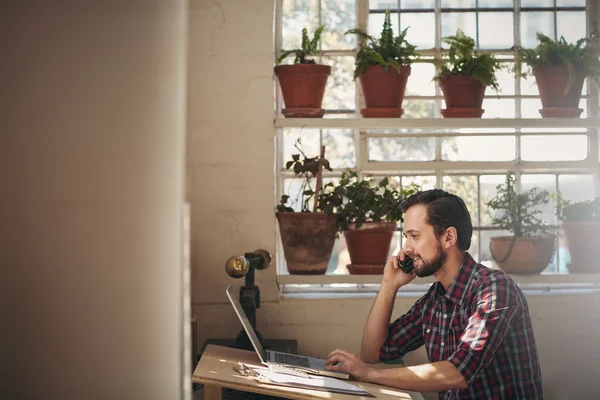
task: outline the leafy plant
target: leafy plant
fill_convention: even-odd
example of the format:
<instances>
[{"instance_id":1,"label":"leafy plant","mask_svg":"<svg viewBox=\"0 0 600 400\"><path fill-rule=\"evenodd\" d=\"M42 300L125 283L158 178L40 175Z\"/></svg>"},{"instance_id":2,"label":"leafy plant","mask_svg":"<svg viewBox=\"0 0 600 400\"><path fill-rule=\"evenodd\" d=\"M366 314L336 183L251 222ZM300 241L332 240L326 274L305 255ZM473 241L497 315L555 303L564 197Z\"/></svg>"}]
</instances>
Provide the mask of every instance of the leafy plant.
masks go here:
<instances>
[{"instance_id":1,"label":"leafy plant","mask_svg":"<svg viewBox=\"0 0 600 400\"><path fill-rule=\"evenodd\" d=\"M296 177L300 178L304 178L300 193L301 203L301 212L311 212L310 204L314 197L316 192L316 186L313 190L312 179L317 177L319 167L320 163L325 170L332 171L328 159L317 157L307 157L302 148L301 139L296 139L295 146L299 153L293 155L291 160L286 163L286 169L292 169ZM320 192L317 207L317 211L324 211L330 214L334 211L336 204L336 198L333 193L332 185L328 184L323 187L323 191ZM290 196L285 194L281 196L280 204L276 206L276 211L281 212L294 212L293 208L287 205L290 200ZM337 199L337 203L341 203L341 199Z\"/></svg>"},{"instance_id":2,"label":"leafy plant","mask_svg":"<svg viewBox=\"0 0 600 400\"><path fill-rule=\"evenodd\" d=\"M358 28L349 30L344 34L357 34L363 41L356 56L355 64L354 79L358 78L370 65L381 65L387 71L390 66L399 70L402 65L410 65L419 54L415 51L416 46L412 45L405 40L408 28L404 29L398 37L394 37L393 31L390 19L390 12L388 8L385 14L385 18L380 39L375 39L366 32Z\"/></svg>"},{"instance_id":3,"label":"leafy plant","mask_svg":"<svg viewBox=\"0 0 600 400\"><path fill-rule=\"evenodd\" d=\"M568 43L562 35L559 40L554 40L538 31L536 36L539 43L535 49L528 49L518 48L520 60L525 62L531 67L538 67L554 65L558 66L562 65L566 66L569 72L569 76L565 90L565 93L569 92L576 79L577 74L581 74L586 77L589 77L596 85L600 86L600 61L595 48L591 44L589 38L582 38L574 43ZM526 76L530 71L520 74Z\"/></svg>"},{"instance_id":4,"label":"leafy plant","mask_svg":"<svg viewBox=\"0 0 600 400\"><path fill-rule=\"evenodd\" d=\"M320 25L315 31L312 39L309 39L306 27L302 29L302 37L301 48L285 51L277 60L277 64L280 64L284 59L293 54L295 55L294 64L315 64L315 60L307 57L314 57L320 55L320 52L318 48L321 40L321 35L326 25Z\"/></svg>"},{"instance_id":5,"label":"leafy plant","mask_svg":"<svg viewBox=\"0 0 600 400\"><path fill-rule=\"evenodd\" d=\"M499 85L495 74L501 67L500 63L491 53L480 53L475 50L475 40L465 34L462 30L458 29L456 35L444 37L443 41L450 45L448 53L440 58L436 59L434 63L439 71L433 80L438 80L448 78L452 76L463 76L470 77L492 88L499 92Z\"/></svg>"},{"instance_id":6,"label":"leafy plant","mask_svg":"<svg viewBox=\"0 0 600 400\"><path fill-rule=\"evenodd\" d=\"M573 202L565 199L559 194L557 197L557 218L561 221L600 221L600 197L594 198L596 199L577 202Z\"/></svg>"},{"instance_id":7,"label":"leafy plant","mask_svg":"<svg viewBox=\"0 0 600 400\"><path fill-rule=\"evenodd\" d=\"M331 203L336 203L343 199L342 203L337 206L337 225L340 232L347 230L352 223L358 229L364 222L397 222L403 220L400 205L404 199L420 189L416 184L403 189L399 189L392 187L387 177L377 182L367 179L359 181L356 173L350 170L343 172L340 182L334 190L335 201Z\"/></svg>"},{"instance_id":8,"label":"leafy plant","mask_svg":"<svg viewBox=\"0 0 600 400\"><path fill-rule=\"evenodd\" d=\"M496 187L497 192L495 197L488 202L487 206L492 209L497 211L501 211L500 215L495 216L492 223L500 229L510 231L516 237L528 237L547 234L551 229L546 222L536 217L543 212L535 207L542 205L548 204L551 199L550 193L546 190L542 190L536 187L522 193L517 193L515 186L515 178L513 173L508 173L505 179L505 183L501 184Z\"/></svg>"}]
</instances>

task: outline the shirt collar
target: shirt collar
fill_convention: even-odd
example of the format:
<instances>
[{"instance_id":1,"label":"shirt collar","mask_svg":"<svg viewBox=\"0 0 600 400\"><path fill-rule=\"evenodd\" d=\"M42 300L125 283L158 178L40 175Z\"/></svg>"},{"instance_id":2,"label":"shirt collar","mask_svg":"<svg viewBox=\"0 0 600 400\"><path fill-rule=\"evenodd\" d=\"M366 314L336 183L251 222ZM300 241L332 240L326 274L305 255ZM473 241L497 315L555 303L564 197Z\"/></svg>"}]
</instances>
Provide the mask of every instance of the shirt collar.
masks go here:
<instances>
[{"instance_id":1,"label":"shirt collar","mask_svg":"<svg viewBox=\"0 0 600 400\"><path fill-rule=\"evenodd\" d=\"M475 272L475 268L477 264L467 251L464 260L455 279L450 284L444 294L444 289L441 283L438 281L434 282L437 286L436 291L451 301L458 305L462 304L467 294L471 276Z\"/></svg>"}]
</instances>

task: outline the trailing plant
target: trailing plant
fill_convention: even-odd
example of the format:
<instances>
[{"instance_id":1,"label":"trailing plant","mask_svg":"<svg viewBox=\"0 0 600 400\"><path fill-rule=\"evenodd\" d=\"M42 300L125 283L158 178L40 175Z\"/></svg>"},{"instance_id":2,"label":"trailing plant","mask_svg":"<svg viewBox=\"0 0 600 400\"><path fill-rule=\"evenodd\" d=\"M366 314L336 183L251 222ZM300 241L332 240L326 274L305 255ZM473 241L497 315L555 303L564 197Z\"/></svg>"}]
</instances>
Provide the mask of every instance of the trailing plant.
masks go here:
<instances>
[{"instance_id":1,"label":"trailing plant","mask_svg":"<svg viewBox=\"0 0 600 400\"><path fill-rule=\"evenodd\" d=\"M600 197L590 200L575 202L564 199L559 193L557 197L557 218L561 221L600 221Z\"/></svg>"},{"instance_id":2,"label":"trailing plant","mask_svg":"<svg viewBox=\"0 0 600 400\"><path fill-rule=\"evenodd\" d=\"M448 78L452 76L464 76L472 78L499 92L499 86L495 73L501 68L501 64L491 53L480 53L475 50L475 40L465 34L462 30L458 29L456 35L446 37L442 40L450 46L448 53L441 58L437 58L434 63L437 68L438 72L434 79L437 80Z\"/></svg>"},{"instance_id":3,"label":"trailing plant","mask_svg":"<svg viewBox=\"0 0 600 400\"><path fill-rule=\"evenodd\" d=\"M409 27L404 29L399 36L395 37L393 31L390 18L390 12L388 8L385 14L381 38L377 39L371 36L366 32L358 28L349 30L344 34L356 34L363 40L357 53L355 63L354 80L360 76L370 65L381 65L387 71L389 67L393 67L399 70L402 65L409 66L419 54L415 50L417 47L407 42L406 35Z\"/></svg>"},{"instance_id":4,"label":"trailing plant","mask_svg":"<svg viewBox=\"0 0 600 400\"><path fill-rule=\"evenodd\" d=\"M494 217L492 223L501 229L509 231L513 234L515 238L524 237L529 237L547 234L552 228L548 226L546 222L537 217L543 212L537 207L549 203L551 196L548 191L535 187L525 192L517 193L515 186L515 178L513 173L508 173L503 184L498 185L496 189L497 192L494 198L487 202L487 206L491 209L502 212Z\"/></svg>"},{"instance_id":5,"label":"trailing plant","mask_svg":"<svg viewBox=\"0 0 600 400\"><path fill-rule=\"evenodd\" d=\"M569 76L565 90L565 93L569 92L576 79L577 74L581 74L586 77L590 78L596 85L600 87L600 62L597 51L591 43L591 39L586 38L582 38L573 43L568 43L562 35L559 40L554 40L539 31L536 35L539 44L533 49L518 48L519 57L520 61L527 63L529 67L556 66L566 66L569 72ZM521 73L522 76L527 76L531 71L529 70Z\"/></svg>"},{"instance_id":6,"label":"trailing plant","mask_svg":"<svg viewBox=\"0 0 600 400\"><path fill-rule=\"evenodd\" d=\"M335 188L334 192L335 203L342 199L341 204L337 205L337 225L340 232L347 231L352 223L359 229L365 222L397 222L403 220L400 204L407 197L421 189L416 184L400 189L392 187L387 177L377 181L369 179L359 180L357 174L350 169L343 173L339 184Z\"/></svg>"},{"instance_id":7,"label":"trailing plant","mask_svg":"<svg viewBox=\"0 0 600 400\"><path fill-rule=\"evenodd\" d=\"M310 39L306 28L303 28L302 35L301 48L285 51L277 60L277 64L280 64L284 59L293 54L295 55L294 64L316 64L315 60L308 57L315 57L320 55L319 46L321 39L321 35L326 25L320 25L315 31L312 39Z\"/></svg>"}]
</instances>

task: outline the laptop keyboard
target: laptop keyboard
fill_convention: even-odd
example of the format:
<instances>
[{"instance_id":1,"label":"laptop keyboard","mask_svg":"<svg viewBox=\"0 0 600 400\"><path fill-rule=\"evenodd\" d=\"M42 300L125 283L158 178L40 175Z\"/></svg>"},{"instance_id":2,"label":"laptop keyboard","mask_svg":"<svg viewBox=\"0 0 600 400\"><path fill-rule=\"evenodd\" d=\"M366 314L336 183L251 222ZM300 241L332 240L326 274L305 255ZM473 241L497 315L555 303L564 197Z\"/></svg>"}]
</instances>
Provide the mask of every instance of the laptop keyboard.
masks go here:
<instances>
[{"instance_id":1,"label":"laptop keyboard","mask_svg":"<svg viewBox=\"0 0 600 400\"><path fill-rule=\"evenodd\" d=\"M276 353L275 351L274 356L276 362L281 364L285 364L303 367L310 368L309 358L290 354L280 353Z\"/></svg>"}]
</instances>

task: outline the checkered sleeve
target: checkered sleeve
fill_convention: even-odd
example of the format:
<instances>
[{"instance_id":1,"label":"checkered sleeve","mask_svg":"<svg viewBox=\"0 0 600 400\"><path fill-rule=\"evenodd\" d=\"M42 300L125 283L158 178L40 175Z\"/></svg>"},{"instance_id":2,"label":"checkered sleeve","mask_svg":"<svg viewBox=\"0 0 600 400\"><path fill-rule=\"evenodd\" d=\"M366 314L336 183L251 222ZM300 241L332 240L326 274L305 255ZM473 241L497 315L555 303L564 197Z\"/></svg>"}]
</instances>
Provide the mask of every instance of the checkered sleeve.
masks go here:
<instances>
[{"instance_id":1,"label":"checkered sleeve","mask_svg":"<svg viewBox=\"0 0 600 400\"><path fill-rule=\"evenodd\" d=\"M523 307L519 300L514 282L507 277L492 277L489 281L482 283L476 297L476 303L472 314L469 319L468 325L462 335L454 353L448 359L459 371L464 377L467 384L471 384L480 371L492 361L495 351L504 338L515 318Z\"/></svg>"},{"instance_id":2,"label":"checkered sleeve","mask_svg":"<svg viewBox=\"0 0 600 400\"><path fill-rule=\"evenodd\" d=\"M400 317L390 324L388 337L380 350L379 357L380 361L390 361L402 357L407 353L418 348L424 344L422 329L422 321L423 305L425 297L423 295L411 308L408 312Z\"/></svg>"}]
</instances>

